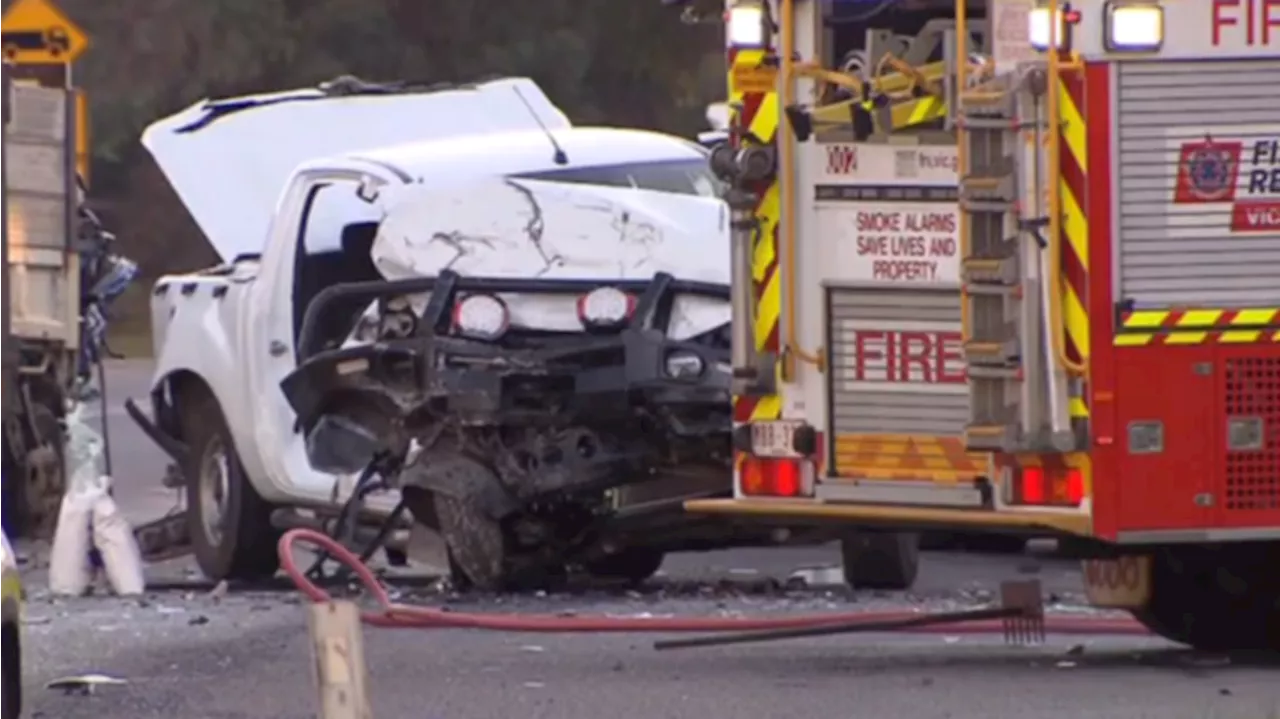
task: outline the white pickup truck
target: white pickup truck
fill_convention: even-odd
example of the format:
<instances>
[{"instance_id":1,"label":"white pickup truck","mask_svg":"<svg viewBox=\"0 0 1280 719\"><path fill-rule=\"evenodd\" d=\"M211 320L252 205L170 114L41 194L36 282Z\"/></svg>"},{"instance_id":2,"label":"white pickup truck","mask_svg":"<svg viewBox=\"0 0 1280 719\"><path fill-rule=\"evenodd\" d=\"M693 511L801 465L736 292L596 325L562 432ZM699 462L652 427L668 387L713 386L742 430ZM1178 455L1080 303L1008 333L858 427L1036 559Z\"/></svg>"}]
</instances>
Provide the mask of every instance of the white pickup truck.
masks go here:
<instances>
[{"instance_id":1,"label":"white pickup truck","mask_svg":"<svg viewBox=\"0 0 1280 719\"><path fill-rule=\"evenodd\" d=\"M200 103L148 127L142 140L225 264L157 281L152 302L156 368L149 411L130 404L132 416L174 459L186 488L190 537L201 569L212 578L251 578L273 573L284 507L331 513L357 494L361 516L385 517L403 502L416 525L442 535L455 576L481 588L510 586L557 575L570 563L601 574L639 579L656 570L666 550L769 539L769 529L724 528L677 513L681 498L729 491L727 213L700 147L679 138L636 130L573 127L531 80L506 79L436 91L359 85ZM661 532L643 519L662 506Z\"/></svg>"}]
</instances>

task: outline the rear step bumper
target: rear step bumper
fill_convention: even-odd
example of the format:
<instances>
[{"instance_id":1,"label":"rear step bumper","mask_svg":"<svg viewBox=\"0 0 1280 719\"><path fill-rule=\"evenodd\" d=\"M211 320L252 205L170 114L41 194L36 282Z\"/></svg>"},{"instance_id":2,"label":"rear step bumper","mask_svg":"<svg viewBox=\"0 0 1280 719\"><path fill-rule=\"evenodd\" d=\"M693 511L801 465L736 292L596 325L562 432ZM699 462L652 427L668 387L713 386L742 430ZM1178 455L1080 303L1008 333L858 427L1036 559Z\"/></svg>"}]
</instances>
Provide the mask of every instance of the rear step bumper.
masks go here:
<instances>
[{"instance_id":1,"label":"rear step bumper","mask_svg":"<svg viewBox=\"0 0 1280 719\"><path fill-rule=\"evenodd\" d=\"M924 506L969 509L980 509L991 505L989 488L971 482L945 482L861 479L856 481L832 479L824 479L815 486L815 496L819 501L831 502L899 506Z\"/></svg>"},{"instance_id":2,"label":"rear step bumper","mask_svg":"<svg viewBox=\"0 0 1280 719\"><path fill-rule=\"evenodd\" d=\"M805 500L783 499L706 499L686 502L684 506L688 513L715 515L735 515L741 518L769 522L844 522L891 525L915 529L961 529L970 528L1063 535L1092 536L1092 522L1088 515L1076 513L1021 512L862 504L839 504Z\"/></svg>"}]
</instances>

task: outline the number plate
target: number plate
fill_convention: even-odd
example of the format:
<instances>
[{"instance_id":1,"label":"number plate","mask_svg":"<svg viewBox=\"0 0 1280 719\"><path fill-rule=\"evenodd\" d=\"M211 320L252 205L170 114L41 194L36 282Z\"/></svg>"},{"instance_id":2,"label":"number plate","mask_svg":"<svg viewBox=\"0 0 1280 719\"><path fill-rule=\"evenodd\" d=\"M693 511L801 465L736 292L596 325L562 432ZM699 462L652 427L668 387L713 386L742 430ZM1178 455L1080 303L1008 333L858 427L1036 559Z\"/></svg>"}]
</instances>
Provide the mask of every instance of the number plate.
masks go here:
<instances>
[{"instance_id":1,"label":"number plate","mask_svg":"<svg viewBox=\"0 0 1280 719\"><path fill-rule=\"evenodd\" d=\"M764 457L802 457L794 448L794 440L795 432L804 424L799 421L770 421L751 423L752 453L757 456Z\"/></svg>"},{"instance_id":2,"label":"number plate","mask_svg":"<svg viewBox=\"0 0 1280 719\"><path fill-rule=\"evenodd\" d=\"M1151 557L1129 555L1113 559L1103 559L1085 560L1082 565L1086 594L1091 604L1101 607L1134 609L1145 606L1151 594Z\"/></svg>"}]
</instances>

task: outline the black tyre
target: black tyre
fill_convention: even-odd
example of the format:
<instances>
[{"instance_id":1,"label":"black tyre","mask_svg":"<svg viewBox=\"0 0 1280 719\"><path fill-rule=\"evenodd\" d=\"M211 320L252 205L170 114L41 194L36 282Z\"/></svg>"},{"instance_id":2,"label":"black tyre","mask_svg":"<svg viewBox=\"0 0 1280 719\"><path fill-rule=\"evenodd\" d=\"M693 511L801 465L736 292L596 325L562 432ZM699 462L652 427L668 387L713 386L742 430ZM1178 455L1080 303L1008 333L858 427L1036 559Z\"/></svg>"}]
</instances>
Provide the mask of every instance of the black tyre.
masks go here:
<instances>
[{"instance_id":1,"label":"black tyre","mask_svg":"<svg viewBox=\"0 0 1280 719\"><path fill-rule=\"evenodd\" d=\"M665 552L648 548L632 547L589 563L583 568L591 575L602 578L624 580L634 584L638 584L652 577L660 568L665 558Z\"/></svg>"},{"instance_id":2,"label":"black tyre","mask_svg":"<svg viewBox=\"0 0 1280 719\"><path fill-rule=\"evenodd\" d=\"M844 579L849 586L856 589L905 590L912 586L917 578L919 566L919 535L915 533L862 531L841 541L841 550Z\"/></svg>"},{"instance_id":3,"label":"black tyre","mask_svg":"<svg viewBox=\"0 0 1280 719\"><path fill-rule=\"evenodd\" d=\"M191 453L184 470L190 534L198 566L207 577L214 580L260 580L274 575L279 567L277 544L280 533L272 527L270 519L272 508L253 488L237 455L230 433L216 400L207 394L185 397L187 404L183 416L183 434Z\"/></svg>"},{"instance_id":4,"label":"black tyre","mask_svg":"<svg viewBox=\"0 0 1280 719\"><path fill-rule=\"evenodd\" d=\"M1257 651L1280 652L1280 580L1274 572L1276 550L1268 557L1252 552L1242 552L1234 555L1224 552L1168 551L1157 553L1153 558L1151 599L1146 607L1132 612L1135 618L1153 632L1167 639L1206 651Z\"/></svg>"},{"instance_id":5,"label":"black tyre","mask_svg":"<svg viewBox=\"0 0 1280 719\"><path fill-rule=\"evenodd\" d=\"M457 589L491 591L542 589L561 584L567 575L564 563L533 548L522 548L518 546L502 520L492 516L480 498L504 491L495 472L479 460L460 454L433 454L419 458L416 464L405 471L406 499L416 520L441 533L447 550L451 578Z\"/></svg>"},{"instance_id":6,"label":"black tyre","mask_svg":"<svg viewBox=\"0 0 1280 719\"><path fill-rule=\"evenodd\" d=\"M31 415L22 417L24 442L29 450L39 448L28 456L20 457L14 452L6 436L4 443L3 519L5 532L11 537L51 538L55 530L65 488L65 470L63 432L57 409L61 402L61 395L50 391L42 382L31 386L35 401L31 408ZM31 431L28 424L35 424L36 434Z\"/></svg>"},{"instance_id":7,"label":"black tyre","mask_svg":"<svg viewBox=\"0 0 1280 719\"><path fill-rule=\"evenodd\" d=\"M2 703L2 719L19 719L22 709L22 675L19 633L16 623L6 623L2 631L2 670L2 687L0 687L0 703Z\"/></svg>"},{"instance_id":8,"label":"black tyre","mask_svg":"<svg viewBox=\"0 0 1280 719\"><path fill-rule=\"evenodd\" d=\"M510 581L508 569L506 538L500 523L487 516L470 502L438 493L435 497L435 510L448 551L451 574L455 585L462 589L476 589L484 591L497 591L508 588Z\"/></svg>"}]
</instances>

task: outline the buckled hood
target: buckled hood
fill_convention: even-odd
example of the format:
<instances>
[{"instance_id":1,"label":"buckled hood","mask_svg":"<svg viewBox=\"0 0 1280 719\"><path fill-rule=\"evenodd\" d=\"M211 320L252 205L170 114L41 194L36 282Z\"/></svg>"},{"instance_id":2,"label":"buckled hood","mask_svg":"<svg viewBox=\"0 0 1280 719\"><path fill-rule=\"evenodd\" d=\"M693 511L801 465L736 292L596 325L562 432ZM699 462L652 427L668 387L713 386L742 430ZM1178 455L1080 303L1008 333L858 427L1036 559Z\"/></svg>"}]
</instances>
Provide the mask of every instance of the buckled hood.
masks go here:
<instances>
[{"instance_id":1,"label":"buckled hood","mask_svg":"<svg viewBox=\"0 0 1280 719\"><path fill-rule=\"evenodd\" d=\"M141 136L143 143L217 253L226 261L240 254L260 252L284 185L301 163L327 157L348 156L374 148L457 136L544 128L555 129L570 127L568 119L530 79L510 78L438 91L415 91L347 82L333 87L202 101L150 125Z\"/></svg>"},{"instance_id":2,"label":"buckled hood","mask_svg":"<svg viewBox=\"0 0 1280 719\"><path fill-rule=\"evenodd\" d=\"M717 198L596 185L515 179L488 179L449 188L407 187L387 202L387 211L371 253L379 272L390 279L435 275L446 268L465 276L607 280L614 279L649 279L661 271L682 279L729 284L729 221L726 203ZM547 330L577 331L582 328L575 309L576 297L529 296L509 301L513 324ZM680 340L728 324L731 312L728 301L685 295L676 299L669 334Z\"/></svg>"}]
</instances>

